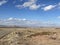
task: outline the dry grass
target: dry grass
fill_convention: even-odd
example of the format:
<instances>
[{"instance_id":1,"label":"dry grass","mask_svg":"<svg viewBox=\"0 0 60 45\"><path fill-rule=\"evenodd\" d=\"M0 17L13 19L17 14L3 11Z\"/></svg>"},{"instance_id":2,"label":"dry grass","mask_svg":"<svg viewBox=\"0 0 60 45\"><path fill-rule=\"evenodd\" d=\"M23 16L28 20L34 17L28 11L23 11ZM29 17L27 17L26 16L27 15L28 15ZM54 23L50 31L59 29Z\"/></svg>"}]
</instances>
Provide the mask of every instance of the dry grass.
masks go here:
<instances>
[{"instance_id":1,"label":"dry grass","mask_svg":"<svg viewBox=\"0 0 60 45\"><path fill-rule=\"evenodd\" d=\"M0 28L0 45L60 45L60 29L52 28ZM1 35L2 35L2 36L1 37Z\"/></svg>"}]
</instances>

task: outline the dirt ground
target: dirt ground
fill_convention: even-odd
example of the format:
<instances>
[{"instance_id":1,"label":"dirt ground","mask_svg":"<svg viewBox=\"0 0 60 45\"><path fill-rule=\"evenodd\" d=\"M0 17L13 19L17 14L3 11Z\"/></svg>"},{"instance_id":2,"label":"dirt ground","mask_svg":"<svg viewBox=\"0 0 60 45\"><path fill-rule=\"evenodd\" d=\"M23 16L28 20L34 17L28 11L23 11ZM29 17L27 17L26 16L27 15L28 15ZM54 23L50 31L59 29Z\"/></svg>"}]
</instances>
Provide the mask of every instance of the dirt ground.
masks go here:
<instances>
[{"instance_id":1,"label":"dirt ground","mask_svg":"<svg viewBox=\"0 0 60 45\"><path fill-rule=\"evenodd\" d=\"M60 45L60 28L0 28L0 45Z\"/></svg>"}]
</instances>

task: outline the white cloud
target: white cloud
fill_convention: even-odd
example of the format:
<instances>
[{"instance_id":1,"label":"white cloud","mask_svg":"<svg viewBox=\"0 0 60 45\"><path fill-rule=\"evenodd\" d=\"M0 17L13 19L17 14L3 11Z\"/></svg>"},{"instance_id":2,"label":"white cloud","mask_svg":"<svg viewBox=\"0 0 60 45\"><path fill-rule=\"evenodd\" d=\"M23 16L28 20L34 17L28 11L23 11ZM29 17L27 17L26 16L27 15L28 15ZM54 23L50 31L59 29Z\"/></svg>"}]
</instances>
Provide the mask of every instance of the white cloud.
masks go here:
<instances>
[{"instance_id":1,"label":"white cloud","mask_svg":"<svg viewBox=\"0 0 60 45\"><path fill-rule=\"evenodd\" d=\"M8 20L12 20L14 18L11 17L9 18L8 19Z\"/></svg>"},{"instance_id":2,"label":"white cloud","mask_svg":"<svg viewBox=\"0 0 60 45\"><path fill-rule=\"evenodd\" d=\"M32 10L35 10L39 8L40 7L39 3L37 6L36 1L38 0L30 0L27 2L25 2L21 5L16 5L16 7L20 8L24 8L22 7L27 8L28 8Z\"/></svg>"},{"instance_id":3,"label":"white cloud","mask_svg":"<svg viewBox=\"0 0 60 45\"><path fill-rule=\"evenodd\" d=\"M56 3L53 5L54 4L50 5L46 6L46 5L43 7L41 8L45 11L48 11L54 9L54 8L59 9L60 9L60 2Z\"/></svg>"},{"instance_id":4,"label":"white cloud","mask_svg":"<svg viewBox=\"0 0 60 45\"><path fill-rule=\"evenodd\" d=\"M60 1L58 4L58 8L60 9Z\"/></svg>"},{"instance_id":5,"label":"white cloud","mask_svg":"<svg viewBox=\"0 0 60 45\"><path fill-rule=\"evenodd\" d=\"M2 0L1 2L0 0L0 6L1 6L6 3L8 2L6 0Z\"/></svg>"},{"instance_id":6,"label":"white cloud","mask_svg":"<svg viewBox=\"0 0 60 45\"><path fill-rule=\"evenodd\" d=\"M21 5L16 5L15 7L20 8L18 9L25 8Z\"/></svg>"},{"instance_id":7,"label":"white cloud","mask_svg":"<svg viewBox=\"0 0 60 45\"><path fill-rule=\"evenodd\" d=\"M18 21L25 21L27 19L23 18L24 19L17 18L13 18L11 17L6 20L11 21L15 21L13 20Z\"/></svg>"},{"instance_id":8,"label":"white cloud","mask_svg":"<svg viewBox=\"0 0 60 45\"><path fill-rule=\"evenodd\" d=\"M26 2L21 6L28 7L30 6L34 3L32 2Z\"/></svg>"},{"instance_id":9,"label":"white cloud","mask_svg":"<svg viewBox=\"0 0 60 45\"><path fill-rule=\"evenodd\" d=\"M60 16L56 17L60 19Z\"/></svg>"},{"instance_id":10,"label":"white cloud","mask_svg":"<svg viewBox=\"0 0 60 45\"><path fill-rule=\"evenodd\" d=\"M46 6L42 9L45 11L51 10L52 9L56 7L56 5L50 5Z\"/></svg>"},{"instance_id":11,"label":"white cloud","mask_svg":"<svg viewBox=\"0 0 60 45\"><path fill-rule=\"evenodd\" d=\"M60 2L57 4L60 5Z\"/></svg>"},{"instance_id":12,"label":"white cloud","mask_svg":"<svg viewBox=\"0 0 60 45\"><path fill-rule=\"evenodd\" d=\"M29 9L34 10L35 10L37 9L41 6L39 5L34 4L30 6Z\"/></svg>"},{"instance_id":13,"label":"white cloud","mask_svg":"<svg viewBox=\"0 0 60 45\"><path fill-rule=\"evenodd\" d=\"M21 19L25 21L27 19L23 18L25 19Z\"/></svg>"}]
</instances>

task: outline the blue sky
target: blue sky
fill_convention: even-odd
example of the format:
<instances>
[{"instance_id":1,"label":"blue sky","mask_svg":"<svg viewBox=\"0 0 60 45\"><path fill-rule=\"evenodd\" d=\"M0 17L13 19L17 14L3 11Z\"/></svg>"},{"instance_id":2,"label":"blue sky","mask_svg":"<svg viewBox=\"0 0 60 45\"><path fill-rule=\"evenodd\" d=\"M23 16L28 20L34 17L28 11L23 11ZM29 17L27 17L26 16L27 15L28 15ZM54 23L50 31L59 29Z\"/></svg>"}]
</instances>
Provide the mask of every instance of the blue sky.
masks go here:
<instances>
[{"instance_id":1,"label":"blue sky","mask_svg":"<svg viewBox=\"0 0 60 45\"><path fill-rule=\"evenodd\" d=\"M60 0L0 0L0 19L3 19L16 18L30 20L35 20L45 22L51 23L50 22L58 24L60 24Z\"/></svg>"}]
</instances>

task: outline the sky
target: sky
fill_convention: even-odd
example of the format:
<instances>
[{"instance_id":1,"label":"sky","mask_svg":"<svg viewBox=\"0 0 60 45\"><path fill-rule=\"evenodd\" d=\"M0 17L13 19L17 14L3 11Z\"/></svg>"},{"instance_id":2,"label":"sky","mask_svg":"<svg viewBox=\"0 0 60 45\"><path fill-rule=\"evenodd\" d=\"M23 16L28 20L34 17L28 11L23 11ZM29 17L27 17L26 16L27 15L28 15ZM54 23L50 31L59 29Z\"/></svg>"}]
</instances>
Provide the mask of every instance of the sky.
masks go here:
<instances>
[{"instance_id":1,"label":"sky","mask_svg":"<svg viewBox=\"0 0 60 45\"><path fill-rule=\"evenodd\" d=\"M42 25L43 24L43 25L47 25L48 24L48 25L54 25L55 26L55 25L58 25L59 26L60 25L60 0L0 0L0 24L3 24L2 22L6 22L4 24L8 24L7 22L9 22L9 25L10 23L12 24L11 22L14 22L15 25L15 22L17 23L19 19L20 22L17 24L22 23L23 24L23 22L21 22L20 20L26 21L24 23L27 23L28 25L32 25L32 24L34 25L39 25L39 24ZM28 24L26 20L31 20L29 22L32 23L32 24ZM11 21L11 20L15 20L15 21ZM38 22L38 23L35 23L35 22ZM25 26L26 24L24 24ZM31 22L31 21L33 21ZM17 20L17 21L16 20ZM32 22L33 22L33 23ZM34 23L34 24L33 24Z\"/></svg>"}]
</instances>

